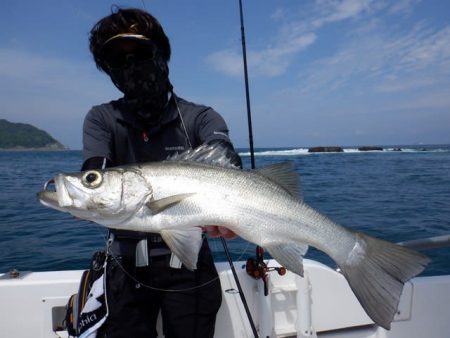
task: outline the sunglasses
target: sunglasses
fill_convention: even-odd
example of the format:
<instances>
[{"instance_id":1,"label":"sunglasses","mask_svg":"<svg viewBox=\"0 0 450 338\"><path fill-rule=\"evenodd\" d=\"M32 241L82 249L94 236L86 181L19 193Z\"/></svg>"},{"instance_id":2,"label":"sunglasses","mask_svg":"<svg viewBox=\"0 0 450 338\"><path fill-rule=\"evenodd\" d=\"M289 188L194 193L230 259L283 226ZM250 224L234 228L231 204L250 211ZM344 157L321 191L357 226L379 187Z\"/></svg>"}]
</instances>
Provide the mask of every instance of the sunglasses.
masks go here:
<instances>
[{"instance_id":1,"label":"sunglasses","mask_svg":"<svg viewBox=\"0 0 450 338\"><path fill-rule=\"evenodd\" d=\"M108 65L109 68L126 68L130 65L154 59L156 57L158 49L153 42L149 40L139 39L120 38L106 43L105 44L102 49L102 58L104 63Z\"/></svg>"}]
</instances>

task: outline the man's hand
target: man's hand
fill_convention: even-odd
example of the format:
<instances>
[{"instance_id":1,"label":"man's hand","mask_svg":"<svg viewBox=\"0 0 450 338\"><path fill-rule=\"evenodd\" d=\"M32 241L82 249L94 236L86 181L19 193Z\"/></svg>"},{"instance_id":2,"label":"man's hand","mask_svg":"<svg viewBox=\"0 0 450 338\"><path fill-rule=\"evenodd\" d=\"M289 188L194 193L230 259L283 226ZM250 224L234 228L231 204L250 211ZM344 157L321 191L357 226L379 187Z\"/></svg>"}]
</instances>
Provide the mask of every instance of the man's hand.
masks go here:
<instances>
[{"instance_id":1,"label":"man's hand","mask_svg":"<svg viewBox=\"0 0 450 338\"><path fill-rule=\"evenodd\" d=\"M237 237L237 235L226 227L218 226L206 226L202 228L205 230L209 237L214 238L222 237L228 240L233 239Z\"/></svg>"}]
</instances>

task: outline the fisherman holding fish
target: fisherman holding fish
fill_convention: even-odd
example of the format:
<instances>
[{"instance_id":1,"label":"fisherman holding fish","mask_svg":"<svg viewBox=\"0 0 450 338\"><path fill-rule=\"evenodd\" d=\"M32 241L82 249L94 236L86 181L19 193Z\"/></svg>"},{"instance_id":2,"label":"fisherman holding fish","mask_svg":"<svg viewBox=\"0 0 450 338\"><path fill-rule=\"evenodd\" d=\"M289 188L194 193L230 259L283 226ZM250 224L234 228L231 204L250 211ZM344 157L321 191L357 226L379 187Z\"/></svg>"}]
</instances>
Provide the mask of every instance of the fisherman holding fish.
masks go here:
<instances>
[{"instance_id":1,"label":"fisherman holding fish","mask_svg":"<svg viewBox=\"0 0 450 338\"><path fill-rule=\"evenodd\" d=\"M186 101L176 95L170 82L168 64L171 53L170 43L159 22L150 14L139 9L125 9L115 8L112 14L100 20L92 29L90 35L90 48L98 68L109 76L116 87L124 94L123 98L93 107L86 116L83 129L83 171L147 162L164 160L171 155L206 144L221 143L236 166L241 166L241 160L234 150L228 135L228 129L222 117L211 108ZM168 247L160 234L112 229L109 234L108 247L109 254L106 270L106 294L108 313L106 320L97 333L97 337L119 338L130 337L157 337L156 324L158 313L162 312L163 330L166 338L192 338L213 337L216 315L221 303L221 291L220 284L207 241L204 235L198 259L197 267L194 271L188 270ZM215 226L204 226L204 230L212 237L235 238L235 234L226 228ZM96 176L92 174L85 178L95 184Z\"/></svg>"},{"instance_id":2,"label":"fisherman holding fish","mask_svg":"<svg viewBox=\"0 0 450 338\"><path fill-rule=\"evenodd\" d=\"M114 83L125 95L123 99L95 107L87 115L84 127L84 173L58 174L52 181L56 190L50 191L47 183L38 196L44 205L111 228L108 248L110 254L106 274L106 293L109 315L100 331L100 337L155 337L156 316L161 308L165 337L213 337L216 312L221 304L219 280L201 228L212 224L224 226L244 239L262 247L285 268L300 276L304 275L302 258L310 245L319 249L333 259L366 313L377 324L388 330L397 311L404 283L421 272L429 262L429 258L418 252L341 226L308 205L301 199L298 179L293 162L278 163L252 170L239 170L240 162L228 138L227 128L222 118L210 108L193 104L178 98L173 92L168 77L169 44L160 26L154 18L140 11L120 11L100 21L91 32L91 49L98 66L109 75ZM86 305L89 311L96 311L103 296L98 282L93 289ZM162 162L169 154L177 151L181 152ZM220 232L222 228L213 227L215 233ZM90 316L82 323L90 323Z\"/></svg>"}]
</instances>

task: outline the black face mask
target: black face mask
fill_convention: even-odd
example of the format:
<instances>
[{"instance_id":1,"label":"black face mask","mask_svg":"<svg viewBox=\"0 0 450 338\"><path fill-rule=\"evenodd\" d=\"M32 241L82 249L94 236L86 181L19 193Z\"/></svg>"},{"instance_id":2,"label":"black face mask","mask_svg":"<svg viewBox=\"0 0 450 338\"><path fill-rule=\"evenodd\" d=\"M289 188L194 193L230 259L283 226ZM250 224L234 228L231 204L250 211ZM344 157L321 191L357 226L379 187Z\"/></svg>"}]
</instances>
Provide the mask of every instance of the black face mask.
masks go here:
<instances>
[{"instance_id":1,"label":"black face mask","mask_svg":"<svg viewBox=\"0 0 450 338\"><path fill-rule=\"evenodd\" d=\"M159 55L147 60L135 60L133 55L129 55L126 65L120 68L109 68L109 74L113 82L120 91L124 93L124 108L137 115L138 119L146 123L153 123L157 122L168 104L168 94L172 87L168 78L169 72L167 62Z\"/></svg>"}]
</instances>

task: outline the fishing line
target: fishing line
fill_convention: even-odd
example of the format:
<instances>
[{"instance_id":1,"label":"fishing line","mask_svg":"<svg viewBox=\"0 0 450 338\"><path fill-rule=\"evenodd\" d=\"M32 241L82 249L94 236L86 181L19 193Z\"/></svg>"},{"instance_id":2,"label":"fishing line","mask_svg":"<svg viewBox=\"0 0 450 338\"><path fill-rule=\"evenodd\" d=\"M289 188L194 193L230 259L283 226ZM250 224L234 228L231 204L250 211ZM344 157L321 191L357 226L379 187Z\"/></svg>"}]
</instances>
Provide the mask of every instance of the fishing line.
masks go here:
<instances>
[{"instance_id":1,"label":"fishing line","mask_svg":"<svg viewBox=\"0 0 450 338\"><path fill-rule=\"evenodd\" d=\"M176 97L174 93L172 91L173 100L175 103L175 104L179 118L180 118L181 124L186 137L188 143L190 148L193 149L192 144L189 137L185 123L178 105Z\"/></svg>"},{"instance_id":2,"label":"fishing line","mask_svg":"<svg viewBox=\"0 0 450 338\"><path fill-rule=\"evenodd\" d=\"M127 276L136 283L136 288L142 287L156 291L165 292L183 292L192 291L206 286L214 282L220 278L221 277L217 276L206 282L202 284L193 287L181 289L168 289L158 288L144 283L140 281L136 278L124 268L120 261L119 261L115 255L113 255L107 248L107 252L108 256L112 258L123 272Z\"/></svg>"},{"instance_id":3,"label":"fishing line","mask_svg":"<svg viewBox=\"0 0 450 338\"><path fill-rule=\"evenodd\" d=\"M130 273L128 272L120 261L109 249L111 244L109 235L109 231L106 232L101 229L105 228L101 226L94 222L88 222L93 223L98 232L105 236L105 241L107 244L106 250L107 256L112 258L120 269L122 270L124 274L132 280L138 285L151 290L165 292L183 292L192 291L206 286L214 282L221 277L217 276L208 281L193 287L180 289L168 289L158 288L144 283L140 281Z\"/></svg>"}]
</instances>

